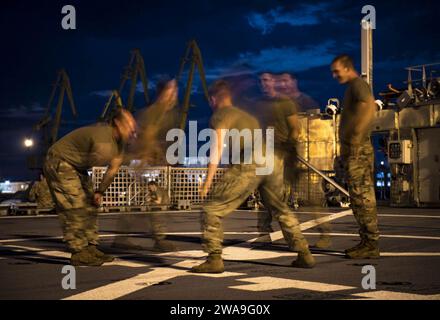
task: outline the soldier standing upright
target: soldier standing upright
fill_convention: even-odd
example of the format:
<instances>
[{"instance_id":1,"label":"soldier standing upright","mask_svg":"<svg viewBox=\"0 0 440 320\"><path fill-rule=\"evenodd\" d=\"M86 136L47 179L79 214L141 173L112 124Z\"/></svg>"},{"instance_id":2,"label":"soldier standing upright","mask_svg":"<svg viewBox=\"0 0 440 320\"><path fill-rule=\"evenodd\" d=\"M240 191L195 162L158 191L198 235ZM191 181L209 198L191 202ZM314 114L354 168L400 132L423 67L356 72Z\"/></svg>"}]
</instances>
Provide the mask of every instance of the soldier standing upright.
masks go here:
<instances>
[{"instance_id":1,"label":"soldier standing upright","mask_svg":"<svg viewBox=\"0 0 440 320\"><path fill-rule=\"evenodd\" d=\"M97 212L96 207L101 204L103 195L112 182L122 163L125 145L135 134L136 124L130 112L120 109L115 114L110 125L99 125L83 127L73 131L58 141L49 149L44 166L44 170L48 183L62 226L65 241L71 253L71 264L75 266L99 266L114 259L110 256L105 254L96 248L98 241ZM108 166L109 166L97 191L93 191L92 181L87 172L88 169L94 166Z\"/></svg>"},{"instance_id":2,"label":"soldier standing upright","mask_svg":"<svg viewBox=\"0 0 440 320\"><path fill-rule=\"evenodd\" d=\"M376 202L374 186L374 151L370 139L370 127L376 109L373 95L369 86L356 72L352 59L346 55L339 55L331 62L331 70L334 78L341 84L347 85L343 102L343 108L340 121L339 132L341 147L341 155L344 163L352 210L360 228L359 233L362 240L358 245L345 251L347 258L376 258L380 256L378 243L379 237Z\"/></svg>"}]
</instances>

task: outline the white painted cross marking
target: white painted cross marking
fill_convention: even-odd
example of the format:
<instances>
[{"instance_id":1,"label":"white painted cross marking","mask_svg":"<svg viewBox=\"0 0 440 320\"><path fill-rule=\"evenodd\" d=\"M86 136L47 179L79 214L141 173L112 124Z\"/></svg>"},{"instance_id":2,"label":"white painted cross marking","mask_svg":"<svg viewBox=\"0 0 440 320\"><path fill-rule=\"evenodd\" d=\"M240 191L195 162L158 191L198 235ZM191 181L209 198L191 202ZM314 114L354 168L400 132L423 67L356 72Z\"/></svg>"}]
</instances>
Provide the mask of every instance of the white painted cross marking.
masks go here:
<instances>
[{"instance_id":1,"label":"white painted cross marking","mask_svg":"<svg viewBox=\"0 0 440 320\"><path fill-rule=\"evenodd\" d=\"M315 282L296 280L282 278L270 277L253 277L255 278L238 279L238 281L249 282L253 284L251 284L232 286L228 288L241 290L254 291L264 291L277 289L284 289L291 288L304 290L308 290L320 292L329 292L345 290L355 289L355 287L331 284L319 282Z\"/></svg>"},{"instance_id":2,"label":"white painted cross marking","mask_svg":"<svg viewBox=\"0 0 440 320\"><path fill-rule=\"evenodd\" d=\"M407 293L387 291L370 291L368 292L353 294L353 296L367 299L384 300L440 300L440 294L428 295L417 294L411 293Z\"/></svg>"}]
</instances>

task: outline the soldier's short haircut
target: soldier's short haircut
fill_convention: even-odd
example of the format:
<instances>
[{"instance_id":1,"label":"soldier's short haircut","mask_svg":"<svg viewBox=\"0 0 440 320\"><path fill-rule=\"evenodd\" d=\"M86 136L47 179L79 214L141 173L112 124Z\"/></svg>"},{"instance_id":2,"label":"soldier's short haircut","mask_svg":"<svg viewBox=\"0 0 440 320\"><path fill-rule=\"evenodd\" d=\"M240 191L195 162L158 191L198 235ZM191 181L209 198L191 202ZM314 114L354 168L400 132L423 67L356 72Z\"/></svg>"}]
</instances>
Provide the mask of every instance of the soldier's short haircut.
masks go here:
<instances>
[{"instance_id":1,"label":"soldier's short haircut","mask_svg":"<svg viewBox=\"0 0 440 320\"><path fill-rule=\"evenodd\" d=\"M115 125L115 120L117 120L121 122L126 121L127 117L132 114L127 110L120 107L117 107L111 119L111 124L114 125Z\"/></svg>"},{"instance_id":2,"label":"soldier's short haircut","mask_svg":"<svg viewBox=\"0 0 440 320\"><path fill-rule=\"evenodd\" d=\"M148 182L147 185L150 186L151 185L158 186L158 183L154 180L152 180Z\"/></svg>"},{"instance_id":3,"label":"soldier's short haircut","mask_svg":"<svg viewBox=\"0 0 440 320\"><path fill-rule=\"evenodd\" d=\"M223 98L227 97L232 95L232 92L230 86L228 82L224 80L218 80L211 84L211 85L208 90L209 95L212 96Z\"/></svg>"},{"instance_id":4,"label":"soldier's short haircut","mask_svg":"<svg viewBox=\"0 0 440 320\"><path fill-rule=\"evenodd\" d=\"M272 71L264 70L257 73L258 77L260 77L264 74L268 74L273 76L274 74Z\"/></svg>"},{"instance_id":5,"label":"soldier's short haircut","mask_svg":"<svg viewBox=\"0 0 440 320\"><path fill-rule=\"evenodd\" d=\"M342 55L339 55L333 59L331 64L333 64L337 62L339 62L345 67L349 69L354 69L354 64L353 60L349 55L345 54L340 54Z\"/></svg>"}]
</instances>

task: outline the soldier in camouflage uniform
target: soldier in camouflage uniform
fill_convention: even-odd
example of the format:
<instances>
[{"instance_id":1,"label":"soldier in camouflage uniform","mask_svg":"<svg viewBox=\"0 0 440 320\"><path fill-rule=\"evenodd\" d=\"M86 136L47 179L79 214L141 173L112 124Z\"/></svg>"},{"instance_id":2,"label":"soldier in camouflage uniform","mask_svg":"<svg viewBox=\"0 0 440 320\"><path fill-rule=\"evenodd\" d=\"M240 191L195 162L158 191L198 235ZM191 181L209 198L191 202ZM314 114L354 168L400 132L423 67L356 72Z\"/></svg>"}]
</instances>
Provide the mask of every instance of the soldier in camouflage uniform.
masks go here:
<instances>
[{"instance_id":1,"label":"soldier in camouflage uniform","mask_svg":"<svg viewBox=\"0 0 440 320\"><path fill-rule=\"evenodd\" d=\"M290 195L291 185L294 180L295 168L297 162L296 157L296 145L298 130L299 128L297 115L298 111L298 107L295 101L287 97L281 96L276 89L276 75L266 72L262 72L259 77L259 81L262 97L255 102L253 112L258 118L263 129L271 127L275 129L275 146L277 150L280 150L284 157L284 172L283 201L287 203ZM258 212L258 228L260 235L258 242L264 243L271 239L269 233L273 232L272 225L272 215L270 210Z\"/></svg>"},{"instance_id":2,"label":"soldier in camouflage uniform","mask_svg":"<svg viewBox=\"0 0 440 320\"><path fill-rule=\"evenodd\" d=\"M37 204L37 208L49 209L53 209L55 206L45 177L44 174L40 174L40 181L36 181L33 185L30 191L29 196L29 200L31 201L35 201Z\"/></svg>"},{"instance_id":3,"label":"soldier in camouflage uniform","mask_svg":"<svg viewBox=\"0 0 440 320\"><path fill-rule=\"evenodd\" d=\"M281 151L275 150L272 174L264 175L256 175L257 164L251 159L253 153L245 143L240 143L240 161L233 161L231 166L212 190L213 200L203 206L203 232L204 248L209 254L206 262L192 268L192 272L201 273L220 273L224 271L224 264L221 256L223 239L222 218L234 211L255 189L259 188L264 205L271 210L274 216L279 222L287 236L286 241L299 252L297 260L292 263L293 267L311 268L316 264L308 248L308 244L301 232L298 220L282 200L283 186L283 156ZM221 80L214 83L210 89L210 103L214 110L211 120L211 127L216 130L217 140L214 144L214 152L211 156L211 161L208 167L208 173L200 195L205 197L211 185L223 152L222 129L235 129L241 132L247 129L251 132L260 128L258 120L247 113L232 106L231 92L227 83Z\"/></svg>"},{"instance_id":4,"label":"soldier in camouflage uniform","mask_svg":"<svg viewBox=\"0 0 440 320\"><path fill-rule=\"evenodd\" d=\"M277 93L275 87L275 78L273 74L268 72L264 72L259 75L259 86L262 96L253 104L254 110L248 110L251 112L253 111L260 123L263 129L267 128L267 125L265 117L271 108L272 104L276 102L277 98ZM257 228L260 233L259 238L254 244L261 243L270 242L270 237L269 233L274 231L271 225L272 223L272 215L268 209L264 211L259 211L257 215L258 218L257 223Z\"/></svg>"},{"instance_id":5,"label":"soldier in camouflage uniform","mask_svg":"<svg viewBox=\"0 0 440 320\"><path fill-rule=\"evenodd\" d=\"M120 109L113 118L111 125L104 124L80 128L73 131L58 141L49 149L44 166L45 175L61 221L64 238L72 255L71 264L77 266L98 266L115 258L105 254L96 248L98 244L97 207L101 204L103 195L118 171L123 159L124 146L135 133L135 122L131 114L127 111ZM92 181L87 172L88 169L94 166L108 166L109 166L97 191L93 191Z\"/></svg>"},{"instance_id":6,"label":"soldier in camouflage uniform","mask_svg":"<svg viewBox=\"0 0 440 320\"><path fill-rule=\"evenodd\" d=\"M275 128L275 148L280 151L284 158L284 188L283 201L287 203L291 194L292 185L297 178L297 143L299 131L299 125L298 116L299 106L295 99L286 95L285 92L277 91L278 76L264 71L260 76L260 89L263 96L256 101L253 111L259 119L261 124L264 129L271 127ZM270 233L274 231L271 226L272 220L272 214L270 209L258 213L258 229L261 235L254 244L264 244L270 241ZM314 246L318 248L327 248L330 244L330 238L328 235L330 227L328 223L317 226L321 235L319 240ZM285 238L289 235L281 228ZM291 247L290 250L296 250Z\"/></svg>"},{"instance_id":7,"label":"soldier in camouflage uniform","mask_svg":"<svg viewBox=\"0 0 440 320\"><path fill-rule=\"evenodd\" d=\"M166 135L169 130L178 127L178 123L180 116L180 110L177 106L178 99L178 88L176 80L163 78L158 82L156 92L157 97L154 103L143 109L136 115L138 126L138 137L130 147L128 151L128 157L133 159L140 160L139 167L141 171L144 166L164 166L168 165L166 158L166 149L170 143L166 141ZM151 225L155 242L152 250L164 252L174 251L175 247L161 235L164 231L164 224L160 218L160 214L154 212L148 215L148 219ZM157 200L161 203L169 203L168 194L154 182L148 183L147 203L155 206L153 210L158 209L157 204ZM118 248L130 250L145 250L147 248L137 244L135 240L127 236L116 238L112 246ZM128 233L133 228L133 224L126 215L120 215L117 224L119 230ZM159 199L153 200L152 194L159 195Z\"/></svg>"},{"instance_id":8,"label":"soldier in camouflage uniform","mask_svg":"<svg viewBox=\"0 0 440 320\"><path fill-rule=\"evenodd\" d=\"M137 116L139 129L139 137L133 146L132 156L136 159L141 160L143 164L147 164L150 166L163 166L168 165L166 158L166 151L171 142L166 141L166 136L169 130L178 127L181 112L177 105L178 99L178 88L176 80L164 80L158 82L157 93L157 97L154 103L140 111Z\"/></svg>"},{"instance_id":9,"label":"soldier in camouflage uniform","mask_svg":"<svg viewBox=\"0 0 440 320\"><path fill-rule=\"evenodd\" d=\"M159 186L156 181L148 181L148 188L147 203L153 207L151 209L150 220L153 233L154 243L153 249L160 252L175 251L176 249L174 245L170 242L166 240L166 236L165 234L166 230L164 222L161 216L157 211L160 210L166 210L169 204L169 199L168 192L164 189Z\"/></svg>"},{"instance_id":10,"label":"soldier in camouflage uniform","mask_svg":"<svg viewBox=\"0 0 440 320\"><path fill-rule=\"evenodd\" d=\"M379 237L376 202L374 186L374 151L370 139L370 127L376 108L373 95L369 86L358 74L354 68L352 59L346 55L342 55L335 58L331 65L332 76L342 84L348 84L344 98L339 130L339 134L341 146L341 156L344 162L352 210L360 228L359 233L362 240L358 245L345 251L347 258L376 258L380 256L378 241Z\"/></svg>"}]
</instances>

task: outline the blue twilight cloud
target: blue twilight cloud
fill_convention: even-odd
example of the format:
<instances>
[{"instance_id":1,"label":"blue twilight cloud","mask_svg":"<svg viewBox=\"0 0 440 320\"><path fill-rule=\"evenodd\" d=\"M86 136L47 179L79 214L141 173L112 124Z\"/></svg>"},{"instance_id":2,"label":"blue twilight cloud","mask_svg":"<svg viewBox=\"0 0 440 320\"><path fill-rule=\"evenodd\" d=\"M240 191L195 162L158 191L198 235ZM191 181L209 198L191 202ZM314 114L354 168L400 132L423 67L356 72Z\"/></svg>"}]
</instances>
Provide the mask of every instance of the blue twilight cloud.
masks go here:
<instances>
[{"instance_id":1,"label":"blue twilight cloud","mask_svg":"<svg viewBox=\"0 0 440 320\"><path fill-rule=\"evenodd\" d=\"M279 6L274 9L272 9L265 13L251 12L246 16L248 23L251 27L260 31L264 35L271 33L278 24L287 24L291 26L300 26L315 25L320 22L319 13L324 11L328 7L328 3L321 3L317 4L302 5L298 9L291 11L287 11L284 7Z\"/></svg>"},{"instance_id":2,"label":"blue twilight cloud","mask_svg":"<svg viewBox=\"0 0 440 320\"><path fill-rule=\"evenodd\" d=\"M256 52L248 52L240 54L239 60L243 63L246 63L251 66L257 71L267 70L276 72L278 71L289 70L298 72L308 70L308 69L328 64L334 56L332 49L335 43L331 40L314 46L308 46L304 48L293 47L271 48L266 48Z\"/></svg>"}]
</instances>

